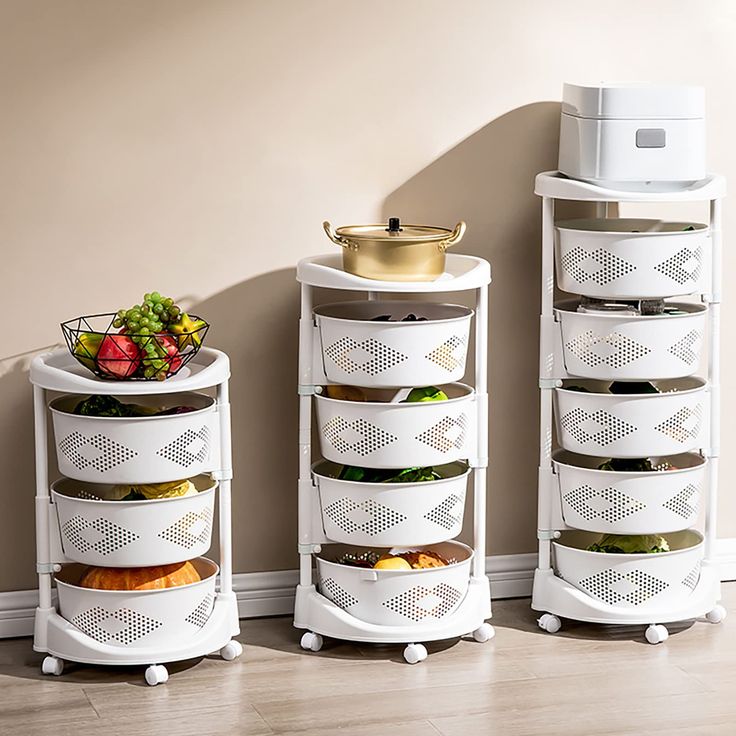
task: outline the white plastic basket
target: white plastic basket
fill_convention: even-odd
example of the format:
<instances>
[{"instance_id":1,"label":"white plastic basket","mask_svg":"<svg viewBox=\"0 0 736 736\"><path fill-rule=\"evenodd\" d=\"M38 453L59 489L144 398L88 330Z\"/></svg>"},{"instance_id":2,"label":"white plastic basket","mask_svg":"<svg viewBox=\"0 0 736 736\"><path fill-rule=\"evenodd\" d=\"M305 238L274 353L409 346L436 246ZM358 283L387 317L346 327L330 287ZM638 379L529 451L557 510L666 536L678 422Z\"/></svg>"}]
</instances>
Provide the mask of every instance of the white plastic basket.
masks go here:
<instances>
[{"instance_id":1,"label":"white plastic basket","mask_svg":"<svg viewBox=\"0 0 736 736\"><path fill-rule=\"evenodd\" d=\"M672 551L663 553L639 554L612 554L586 551L586 547L599 539L599 535L583 532L564 532L559 541L553 542L556 572L565 580L591 597L611 606L638 610L642 613L652 611L652 622L657 622L657 612L666 613L683 604L696 587L699 579L701 563L704 556L703 537L698 531L689 530L671 533L666 537Z\"/></svg>"},{"instance_id":2,"label":"white plastic basket","mask_svg":"<svg viewBox=\"0 0 736 736\"><path fill-rule=\"evenodd\" d=\"M434 385L460 380L465 372L470 327L473 311L463 306L425 302L397 301L353 301L320 306L313 311L319 331L324 372L330 382L373 387L397 387L413 385ZM410 314L425 317L426 321L398 321ZM381 315L390 315L395 321L370 321Z\"/></svg>"},{"instance_id":3,"label":"white plastic basket","mask_svg":"<svg viewBox=\"0 0 736 736\"><path fill-rule=\"evenodd\" d=\"M459 535L462 529L468 475L470 471L466 464L454 463L434 468L443 477L438 480L414 483L365 483L338 479L339 467L327 462L319 462L313 468L313 478L318 487L323 524L326 536L336 542L363 546L427 545L451 539Z\"/></svg>"},{"instance_id":4,"label":"white plastic basket","mask_svg":"<svg viewBox=\"0 0 736 736\"><path fill-rule=\"evenodd\" d=\"M127 418L93 417L73 414L74 407L85 397L77 395L68 395L56 399L50 403L59 471L64 476L84 481L116 484L165 482L197 475L212 469L213 451L217 444L217 416L214 400L202 394L182 393L151 396L125 396L124 402L167 408L183 405L196 407L196 411L176 415Z\"/></svg>"},{"instance_id":5,"label":"white plastic basket","mask_svg":"<svg viewBox=\"0 0 736 736\"><path fill-rule=\"evenodd\" d=\"M380 468L395 468L435 466L468 458L474 451L474 393L471 387L457 383L441 387L449 397L447 401L437 401L410 403L387 403L394 391L377 389L367 390L369 401L362 402L331 399L323 395L316 395L316 411L322 455L327 459L342 464Z\"/></svg>"},{"instance_id":6,"label":"white plastic basket","mask_svg":"<svg viewBox=\"0 0 736 736\"><path fill-rule=\"evenodd\" d=\"M591 393L575 391L564 388L555 389L555 417L558 442L564 449L586 455L628 458L674 455L707 447L708 407L706 385L700 378L683 378L669 381L652 381L662 393L648 394L614 395L602 392L606 383L584 380L574 380L567 383L590 389Z\"/></svg>"},{"instance_id":7,"label":"white plastic basket","mask_svg":"<svg viewBox=\"0 0 736 736\"><path fill-rule=\"evenodd\" d=\"M216 482L203 474L192 479L199 492L192 496L152 500L129 501L109 500L113 486L86 483L68 479L58 481L51 485L53 503L57 513L63 554L74 561L97 566L122 567L137 567L169 564L183 561L205 554L211 545Z\"/></svg>"},{"instance_id":8,"label":"white plastic basket","mask_svg":"<svg viewBox=\"0 0 736 736\"><path fill-rule=\"evenodd\" d=\"M178 648L187 643L206 623L212 611L215 598L215 585L218 568L214 562L201 557L191 561L203 579L199 582L167 589L136 591L112 591L83 588L77 585L87 567L76 563L66 564L56 576L60 615L97 642L130 650L143 649L152 651Z\"/></svg>"},{"instance_id":9,"label":"white plastic basket","mask_svg":"<svg viewBox=\"0 0 736 736\"><path fill-rule=\"evenodd\" d=\"M583 219L558 222L555 229L557 283L563 291L600 298L660 298L707 291L706 265L709 257L710 240L708 226L698 223L670 222L648 219Z\"/></svg>"},{"instance_id":10,"label":"white plastic basket","mask_svg":"<svg viewBox=\"0 0 736 736\"><path fill-rule=\"evenodd\" d=\"M641 380L675 378L691 375L698 370L701 350L706 329L706 305L673 304L687 313L683 315L658 315L648 316L620 313L597 314L576 312L576 304L565 304L555 309L555 318L561 325L564 362L566 371L571 375L589 378L608 379Z\"/></svg>"},{"instance_id":11,"label":"white plastic basket","mask_svg":"<svg viewBox=\"0 0 736 736\"><path fill-rule=\"evenodd\" d=\"M652 459L652 464L663 469L657 471L629 472L597 470L598 466L608 458L589 457L558 450L552 458L559 487L563 518L566 524L577 529L603 533L634 534L665 533L687 529L696 524L701 494L704 487L707 460L696 454L685 454Z\"/></svg>"},{"instance_id":12,"label":"white plastic basket","mask_svg":"<svg viewBox=\"0 0 736 736\"><path fill-rule=\"evenodd\" d=\"M341 545L326 545L317 558L320 591L325 597L357 618L368 623L390 626L407 626L436 622L452 614L459 606L467 593L473 551L465 545L457 542L445 542L432 545L431 549L454 563L447 566L420 570L373 570L331 562L344 552L365 551Z\"/></svg>"}]
</instances>

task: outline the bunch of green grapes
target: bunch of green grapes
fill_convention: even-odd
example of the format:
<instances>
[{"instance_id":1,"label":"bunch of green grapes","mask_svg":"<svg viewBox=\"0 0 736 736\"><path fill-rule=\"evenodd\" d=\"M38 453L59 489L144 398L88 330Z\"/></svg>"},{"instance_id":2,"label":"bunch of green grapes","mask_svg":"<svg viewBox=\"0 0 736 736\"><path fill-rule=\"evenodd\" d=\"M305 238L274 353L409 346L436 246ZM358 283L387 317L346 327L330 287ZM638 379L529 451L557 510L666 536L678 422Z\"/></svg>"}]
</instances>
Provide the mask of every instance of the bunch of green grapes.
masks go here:
<instances>
[{"instance_id":1,"label":"bunch of green grapes","mask_svg":"<svg viewBox=\"0 0 736 736\"><path fill-rule=\"evenodd\" d=\"M180 321L181 310L171 297L163 297L158 291L144 294L143 302L126 310L122 309L118 311L113 322L113 327L123 329L143 352L144 377L149 378L154 376L161 380L166 378L169 366L168 353L156 338L156 334L166 331L168 326Z\"/></svg>"}]
</instances>

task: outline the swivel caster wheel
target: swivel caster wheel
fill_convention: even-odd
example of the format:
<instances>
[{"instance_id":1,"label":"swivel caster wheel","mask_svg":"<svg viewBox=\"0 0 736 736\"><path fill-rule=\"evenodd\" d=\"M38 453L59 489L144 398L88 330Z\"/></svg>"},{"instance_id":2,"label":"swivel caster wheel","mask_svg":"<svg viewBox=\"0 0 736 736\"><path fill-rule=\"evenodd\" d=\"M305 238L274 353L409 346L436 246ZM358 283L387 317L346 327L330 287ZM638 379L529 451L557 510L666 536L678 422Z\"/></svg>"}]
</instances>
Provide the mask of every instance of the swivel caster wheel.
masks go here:
<instances>
[{"instance_id":1,"label":"swivel caster wheel","mask_svg":"<svg viewBox=\"0 0 736 736\"><path fill-rule=\"evenodd\" d=\"M302 637L300 643L301 648L308 651L317 652L323 647L323 637L319 634L311 632L305 632Z\"/></svg>"},{"instance_id":2,"label":"swivel caster wheel","mask_svg":"<svg viewBox=\"0 0 736 736\"><path fill-rule=\"evenodd\" d=\"M44 675L49 675L58 676L62 675L64 667L64 661L61 659L51 655L44 657L41 667L41 670Z\"/></svg>"},{"instance_id":3,"label":"swivel caster wheel","mask_svg":"<svg viewBox=\"0 0 736 736\"><path fill-rule=\"evenodd\" d=\"M706 614L706 620L712 623L717 624L722 622L727 616L727 612L725 608L721 605L717 604L714 608Z\"/></svg>"},{"instance_id":4,"label":"swivel caster wheel","mask_svg":"<svg viewBox=\"0 0 736 736\"><path fill-rule=\"evenodd\" d=\"M222 659L226 661L231 661L241 656L243 652L243 646L238 640L233 639L221 648L219 653Z\"/></svg>"},{"instance_id":5,"label":"swivel caster wheel","mask_svg":"<svg viewBox=\"0 0 736 736\"><path fill-rule=\"evenodd\" d=\"M561 622L560 618L553 614L545 613L537 621L539 628L549 633L557 633L561 628Z\"/></svg>"},{"instance_id":6,"label":"swivel caster wheel","mask_svg":"<svg viewBox=\"0 0 736 736\"><path fill-rule=\"evenodd\" d=\"M425 645L412 643L406 646L403 653L405 661L410 664L415 664L425 660L428 655Z\"/></svg>"},{"instance_id":7,"label":"swivel caster wheel","mask_svg":"<svg viewBox=\"0 0 736 736\"><path fill-rule=\"evenodd\" d=\"M655 645L666 641L669 635L667 628L662 625L650 624L646 630L645 635L647 641L651 644Z\"/></svg>"},{"instance_id":8,"label":"swivel caster wheel","mask_svg":"<svg viewBox=\"0 0 736 736\"><path fill-rule=\"evenodd\" d=\"M471 633L475 641L480 643L484 643L492 639L495 635L495 631L492 625L488 623L484 623Z\"/></svg>"},{"instance_id":9,"label":"swivel caster wheel","mask_svg":"<svg viewBox=\"0 0 736 736\"><path fill-rule=\"evenodd\" d=\"M149 686L154 686L165 683L169 680L169 674L165 666L161 665L149 665L145 672L145 680Z\"/></svg>"}]
</instances>

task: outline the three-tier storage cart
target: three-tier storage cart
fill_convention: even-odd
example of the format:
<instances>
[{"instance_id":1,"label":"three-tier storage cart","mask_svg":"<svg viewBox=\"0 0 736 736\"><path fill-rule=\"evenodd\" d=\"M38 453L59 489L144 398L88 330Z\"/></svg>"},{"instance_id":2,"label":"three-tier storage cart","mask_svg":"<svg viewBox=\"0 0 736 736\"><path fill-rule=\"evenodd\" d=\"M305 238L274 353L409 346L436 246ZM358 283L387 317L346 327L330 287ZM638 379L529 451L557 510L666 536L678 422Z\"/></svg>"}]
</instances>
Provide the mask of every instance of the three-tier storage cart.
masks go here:
<instances>
[{"instance_id":1,"label":"three-tier storage cart","mask_svg":"<svg viewBox=\"0 0 736 736\"><path fill-rule=\"evenodd\" d=\"M33 384L35 425L37 570L39 581L39 604L35 615L34 650L48 653L42 664L43 674L62 675L65 660L100 665L148 665L144 676L150 686L169 679L164 663L200 657L217 650L228 661L242 654L242 645L234 638L239 632L237 603L232 587L230 482L232 477L228 381L230 374L229 357L217 350L203 347L178 374L164 381L112 381L95 378L64 349L38 355L32 362L30 379ZM90 589L79 585L87 566L120 568L161 566L190 560L202 580L173 588L135 591ZM127 418L76 415L73 408L88 395L113 395L141 405L190 408L186 413ZM198 494L150 500L115 500L116 485L166 482L191 477ZM219 566L204 556L211 544L216 492L219 496ZM53 442L62 479L50 484L48 463L49 413L53 424ZM215 388L214 398L201 391ZM52 400L47 391L62 394Z\"/></svg>"},{"instance_id":2,"label":"three-tier storage cart","mask_svg":"<svg viewBox=\"0 0 736 736\"><path fill-rule=\"evenodd\" d=\"M535 191L542 199L542 309L540 333L540 449L538 521L539 561L534 580L532 608L542 612L539 627L553 633L560 629L560 617L598 623L648 625L645 638L655 645L669 636L664 624L704 616L715 624L724 618L715 554L719 431L719 316L721 261L721 199L725 193L724 178L713 175L684 189L665 191L617 191L549 172L537 175ZM708 224L607 217L610 203L709 202ZM671 550L649 554L591 551L586 548L604 535L663 535ZM555 221L555 200L597 203L597 219ZM555 282L561 291L584 297L583 301L555 300ZM662 300L694 295L700 299L682 302ZM707 361L707 378L694 377ZM704 533L695 528L704 509ZM553 450L553 415L558 448Z\"/></svg>"},{"instance_id":3,"label":"three-tier storage cart","mask_svg":"<svg viewBox=\"0 0 736 736\"><path fill-rule=\"evenodd\" d=\"M487 290L491 275L487 261L466 255L447 255L445 274L433 282L395 282L370 280L344 271L339 254L302 259L296 275L301 284L299 367L299 529L300 579L296 594L294 626L306 630L300 642L304 650L319 651L325 637L364 642L405 644L404 657L409 664L424 660L428 653L422 643L472 634L478 642L492 638L489 580L485 573L485 533L487 445ZM367 551L430 550L450 561L449 566L407 570L385 570L344 564L345 554L360 561ZM344 465L368 468L434 467L441 478L426 483L369 483L340 479L338 470ZM465 374L473 311L461 305L436 303L429 296L469 290L476 292L474 387L459 382ZM454 540L462 530L468 476L473 475L474 540L472 548ZM315 288L362 292L367 299L314 306ZM403 403L411 387L439 386L448 400ZM312 464L312 409L313 403L323 460ZM328 395L327 386L348 387ZM316 558L317 586L313 581L313 559ZM351 399L356 386L362 400Z\"/></svg>"}]
</instances>

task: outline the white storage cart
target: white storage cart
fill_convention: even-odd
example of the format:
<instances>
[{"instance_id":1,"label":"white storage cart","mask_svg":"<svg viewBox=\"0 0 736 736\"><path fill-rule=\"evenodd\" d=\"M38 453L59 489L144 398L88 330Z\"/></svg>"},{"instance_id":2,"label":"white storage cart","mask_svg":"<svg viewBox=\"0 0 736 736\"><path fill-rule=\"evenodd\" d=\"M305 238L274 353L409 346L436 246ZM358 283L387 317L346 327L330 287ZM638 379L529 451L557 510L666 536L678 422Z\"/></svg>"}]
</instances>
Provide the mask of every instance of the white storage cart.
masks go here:
<instances>
[{"instance_id":1,"label":"white storage cart","mask_svg":"<svg viewBox=\"0 0 736 736\"><path fill-rule=\"evenodd\" d=\"M703 616L715 624L724 618L715 554L719 431L719 319L721 263L721 199L725 193L724 178L713 175L684 189L656 192L616 191L549 172L537 175L535 193L542 198L542 310L540 332L540 449L538 521L539 561L534 580L532 609L543 612L537 623L548 632L558 632L562 617L595 623L648 625L646 639L656 645L669 636L664 624ZM709 222L705 224L607 217L610 202L709 202ZM555 304L555 283L566 292L601 300L656 299L697 295L701 304L665 302L676 310L670 315L591 311L578 312L566 299ZM609 554L585 549L602 534L665 534L672 551L653 554ZM555 222L555 199L598 203L596 219ZM598 469L608 458L650 458L659 472ZM651 382L660 393L608 392L611 382ZM694 377L707 350L707 380ZM704 534L693 529L704 506ZM553 452L553 421L559 449Z\"/></svg>"},{"instance_id":2,"label":"white storage cart","mask_svg":"<svg viewBox=\"0 0 736 736\"><path fill-rule=\"evenodd\" d=\"M37 571L39 579L39 604L35 615L34 650L48 653L42 664L43 674L62 675L65 660L100 665L147 665L145 680L152 686L168 680L165 663L203 656L217 650L228 661L242 654L242 645L234 637L239 634L237 602L232 589L230 483L232 476L228 382L230 374L229 357L217 350L202 347L186 367L165 381L108 381L93 376L64 349L36 356L29 375L33 384L35 423ZM129 591L88 589L77 585L87 565L107 567L144 567L162 565L191 560L202 581L162 590ZM85 395L112 395L146 405L187 405L195 410L180 415L114 418L74 415L73 408ZM198 494L175 498L123 502L114 499L114 484L163 482L186 477L193 478ZM220 567L203 555L210 549L216 493L219 497ZM50 485L48 467L49 413L53 423L53 443L63 478ZM197 392L215 387L215 398ZM51 401L47 391L64 394Z\"/></svg>"},{"instance_id":3,"label":"white storage cart","mask_svg":"<svg viewBox=\"0 0 736 736\"><path fill-rule=\"evenodd\" d=\"M406 644L405 661L415 664L428 656L423 643L471 634L480 642L493 638L493 627L484 621L491 616L489 581L485 573L486 471L487 463L487 291L491 266L483 259L462 255L447 255L445 274L433 282L395 282L370 280L343 271L340 254L302 259L296 275L301 284L299 375L300 415L299 529L300 579L296 594L294 626L306 630L300 642L304 650L319 651L325 636L361 642ZM373 550L429 548L451 561L449 566L418 570L375 570L338 563L345 552L359 557L367 547ZM337 478L339 465L379 468L436 467L442 479L420 483L364 483ZM474 388L458 382L464 375L473 311L463 306L430 302L425 296L472 290L476 293ZM473 475L474 539L472 548L453 540L461 532L468 476ZM363 292L368 299L314 307L314 288ZM449 400L435 402L399 403L410 387L441 386ZM368 401L342 400L326 396L325 385L360 386ZM324 459L312 465L312 404L316 405L317 430ZM418 311L427 321L376 321L374 317L389 315L395 320ZM313 581L313 558L316 557L318 584Z\"/></svg>"}]
</instances>

